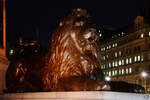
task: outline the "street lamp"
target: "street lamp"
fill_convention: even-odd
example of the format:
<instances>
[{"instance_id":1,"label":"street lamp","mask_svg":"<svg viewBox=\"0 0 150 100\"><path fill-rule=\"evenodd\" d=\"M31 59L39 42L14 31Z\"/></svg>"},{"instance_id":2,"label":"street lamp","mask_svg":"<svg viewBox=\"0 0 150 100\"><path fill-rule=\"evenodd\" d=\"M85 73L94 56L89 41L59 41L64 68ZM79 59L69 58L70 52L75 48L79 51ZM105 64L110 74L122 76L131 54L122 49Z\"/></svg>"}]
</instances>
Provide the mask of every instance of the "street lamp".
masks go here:
<instances>
[{"instance_id":1,"label":"street lamp","mask_svg":"<svg viewBox=\"0 0 150 100\"><path fill-rule=\"evenodd\" d=\"M148 77L148 73L146 72L141 72L141 75L144 79L145 89L147 93L146 82L146 78Z\"/></svg>"},{"instance_id":2,"label":"street lamp","mask_svg":"<svg viewBox=\"0 0 150 100\"><path fill-rule=\"evenodd\" d=\"M148 73L144 72L143 73L142 71L141 76L145 78L148 76Z\"/></svg>"}]
</instances>

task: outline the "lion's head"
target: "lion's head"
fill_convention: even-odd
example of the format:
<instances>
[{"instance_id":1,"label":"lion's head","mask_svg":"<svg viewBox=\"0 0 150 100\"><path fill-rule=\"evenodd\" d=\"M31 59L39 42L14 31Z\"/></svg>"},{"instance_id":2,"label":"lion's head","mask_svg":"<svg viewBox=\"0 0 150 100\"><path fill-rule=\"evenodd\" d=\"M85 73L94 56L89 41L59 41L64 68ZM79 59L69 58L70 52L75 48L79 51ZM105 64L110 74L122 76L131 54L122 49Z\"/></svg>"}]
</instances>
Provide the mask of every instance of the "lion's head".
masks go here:
<instances>
[{"instance_id":1,"label":"lion's head","mask_svg":"<svg viewBox=\"0 0 150 100\"><path fill-rule=\"evenodd\" d=\"M57 89L57 83L59 79L68 77L73 76L83 76L100 70L100 54L98 40L98 36L96 33L96 29L92 26L90 17L87 12L86 10L78 8L73 10L72 13L65 17L63 21L61 21L58 27L54 32L52 35L52 38L50 47L50 51L47 55L47 62L44 71L44 75L43 79L44 85L46 90L55 90L56 87Z\"/></svg>"}]
</instances>

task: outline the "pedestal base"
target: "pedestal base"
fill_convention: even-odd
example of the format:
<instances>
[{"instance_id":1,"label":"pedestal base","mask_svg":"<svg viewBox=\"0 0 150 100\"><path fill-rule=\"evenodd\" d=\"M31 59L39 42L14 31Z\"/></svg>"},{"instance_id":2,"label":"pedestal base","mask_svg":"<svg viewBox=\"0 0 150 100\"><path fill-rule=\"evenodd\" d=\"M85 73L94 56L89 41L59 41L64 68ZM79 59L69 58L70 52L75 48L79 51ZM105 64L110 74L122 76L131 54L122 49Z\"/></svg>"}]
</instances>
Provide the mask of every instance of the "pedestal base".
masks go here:
<instances>
[{"instance_id":1,"label":"pedestal base","mask_svg":"<svg viewBox=\"0 0 150 100\"><path fill-rule=\"evenodd\" d=\"M80 92L45 92L29 93L17 93L5 94L1 94L0 96L0 100L36 100L34 99L39 100L150 100L150 95L148 94L142 94L126 93L113 92L99 91L80 91L82 92L78 91Z\"/></svg>"},{"instance_id":2,"label":"pedestal base","mask_svg":"<svg viewBox=\"0 0 150 100\"><path fill-rule=\"evenodd\" d=\"M3 93L3 90L6 88L5 83L5 74L9 64L9 61L6 59L0 57L0 93Z\"/></svg>"}]
</instances>

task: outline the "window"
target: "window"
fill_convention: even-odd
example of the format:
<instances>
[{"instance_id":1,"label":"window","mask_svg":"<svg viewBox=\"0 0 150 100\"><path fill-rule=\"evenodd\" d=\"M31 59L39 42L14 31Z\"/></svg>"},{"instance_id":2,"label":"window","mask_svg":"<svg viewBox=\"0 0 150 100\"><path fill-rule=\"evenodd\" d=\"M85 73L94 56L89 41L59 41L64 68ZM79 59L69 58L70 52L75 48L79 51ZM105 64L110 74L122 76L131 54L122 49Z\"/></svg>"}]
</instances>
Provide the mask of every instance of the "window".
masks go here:
<instances>
[{"instance_id":1,"label":"window","mask_svg":"<svg viewBox=\"0 0 150 100\"><path fill-rule=\"evenodd\" d=\"M115 47L114 43L112 46L113 47Z\"/></svg>"},{"instance_id":2,"label":"window","mask_svg":"<svg viewBox=\"0 0 150 100\"><path fill-rule=\"evenodd\" d=\"M116 66L115 65L114 60L112 63L112 67Z\"/></svg>"},{"instance_id":3,"label":"window","mask_svg":"<svg viewBox=\"0 0 150 100\"><path fill-rule=\"evenodd\" d=\"M122 51L119 51L119 55L120 57L122 53L120 52Z\"/></svg>"},{"instance_id":4,"label":"window","mask_svg":"<svg viewBox=\"0 0 150 100\"><path fill-rule=\"evenodd\" d=\"M115 47L117 47L117 43L115 43Z\"/></svg>"},{"instance_id":5,"label":"window","mask_svg":"<svg viewBox=\"0 0 150 100\"><path fill-rule=\"evenodd\" d=\"M124 69L122 69L122 74L124 74Z\"/></svg>"},{"instance_id":6,"label":"window","mask_svg":"<svg viewBox=\"0 0 150 100\"><path fill-rule=\"evenodd\" d=\"M117 61L115 61L115 67L119 66L118 65Z\"/></svg>"},{"instance_id":7,"label":"window","mask_svg":"<svg viewBox=\"0 0 150 100\"><path fill-rule=\"evenodd\" d=\"M111 68L111 63L109 63L109 68Z\"/></svg>"},{"instance_id":8,"label":"window","mask_svg":"<svg viewBox=\"0 0 150 100\"><path fill-rule=\"evenodd\" d=\"M120 59L119 62L119 66L123 64L122 63Z\"/></svg>"},{"instance_id":9,"label":"window","mask_svg":"<svg viewBox=\"0 0 150 100\"><path fill-rule=\"evenodd\" d=\"M10 49L9 54L12 55L13 55L14 51L13 49Z\"/></svg>"},{"instance_id":10,"label":"window","mask_svg":"<svg viewBox=\"0 0 150 100\"><path fill-rule=\"evenodd\" d=\"M109 71L109 76L111 76L111 71Z\"/></svg>"},{"instance_id":11,"label":"window","mask_svg":"<svg viewBox=\"0 0 150 100\"><path fill-rule=\"evenodd\" d=\"M137 60L140 61L140 56L139 57L138 55Z\"/></svg>"},{"instance_id":12,"label":"window","mask_svg":"<svg viewBox=\"0 0 150 100\"><path fill-rule=\"evenodd\" d=\"M150 36L150 32L149 31L148 36Z\"/></svg>"},{"instance_id":13,"label":"window","mask_svg":"<svg viewBox=\"0 0 150 100\"><path fill-rule=\"evenodd\" d=\"M141 61L145 60L144 59L143 54L141 57Z\"/></svg>"},{"instance_id":14,"label":"window","mask_svg":"<svg viewBox=\"0 0 150 100\"><path fill-rule=\"evenodd\" d=\"M107 48L108 49L109 49L108 45Z\"/></svg>"},{"instance_id":15,"label":"window","mask_svg":"<svg viewBox=\"0 0 150 100\"><path fill-rule=\"evenodd\" d=\"M141 34L141 38L145 37L144 36L144 34Z\"/></svg>"},{"instance_id":16,"label":"window","mask_svg":"<svg viewBox=\"0 0 150 100\"><path fill-rule=\"evenodd\" d=\"M103 60L106 60L105 56L103 56Z\"/></svg>"},{"instance_id":17,"label":"window","mask_svg":"<svg viewBox=\"0 0 150 100\"><path fill-rule=\"evenodd\" d=\"M132 61L132 58L129 58L129 62L131 65Z\"/></svg>"},{"instance_id":18,"label":"window","mask_svg":"<svg viewBox=\"0 0 150 100\"><path fill-rule=\"evenodd\" d=\"M106 72L107 77L109 74L109 72Z\"/></svg>"},{"instance_id":19,"label":"window","mask_svg":"<svg viewBox=\"0 0 150 100\"><path fill-rule=\"evenodd\" d=\"M137 57L135 55L134 59L135 63L137 61Z\"/></svg>"},{"instance_id":20,"label":"window","mask_svg":"<svg viewBox=\"0 0 150 100\"><path fill-rule=\"evenodd\" d=\"M115 57L117 57L117 52L115 52Z\"/></svg>"},{"instance_id":21,"label":"window","mask_svg":"<svg viewBox=\"0 0 150 100\"><path fill-rule=\"evenodd\" d=\"M103 65L101 65L101 69L103 69Z\"/></svg>"},{"instance_id":22,"label":"window","mask_svg":"<svg viewBox=\"0 0 150 100\"><path fill-rule=\"evenodd\" d=\"M104 70L106 66L105 67L105 63L103 66Z\"/></svg>"},{"instance_id":23,"label":"window","mask_svg":"<svg viewBox=\"0 0 150 100\"><path fill-rule=\"evenodd\" d=\"M128 58L126 58L126 64L128 64Z\"/></svg>"},{"instance_id":24,"label":"window","mask_svg":"<svg viewBox=\"0 0 150 100\"><path fill-rule=\"evenodd\" d=\"M119 75L121 75L121 68L119 71Z\"/></svg>"},{"instance_id":25,"label":"window","mask_svg":"<svg viewBox=\"0 0 150 100\"><path fill-rule=\"evenodd\" d=\"M126 74L128 74L128 68L126 68Z\"/></svg>"},{"instance_id":26,"label":"window","mask_svg":"<svg viewBox=\"0 0 150 100\"><path fill-rule=\"evenodd\" d=\"M106 56L107 60L109 58L107 54Z\"/></svg>"},{"instance_id":27,"label":"window","mask_svg":"<svg viewBox=\"0 0 150 100\"><path fill-rule=\"evenodd\" d=\"M115 74L113 70L112 72L112 76L116 75Z\"/></svg>"},{"instance_id":28,"label":"window","mask_svg":"<svg viewBox=\"0 0 150 100\"><path fill-rule=\"evenodd\" d=\"M124 65L124 59L122 59L122 65Z\"/></svg>"},{"instance_id":29,"label":"window","mask_svg":"<svg viewBox=\"0 0 150 100\"><path fill-rule=\"evenodd\" d=\"M115 75L117 75L117 70L115 70Z\"/></svg>"},{"instance_id":30,"label":"window","mask_svg":"<svg viewBox=\"0 0 150 100\"><path fill-rule=\"evenodd\" d=\"M132 68L129 68L129 73L132 73Z\"/></svg>"},{"instance_id":31,"label":"window","mask_svg":"<svg viewBox=\"0 0 150 100\"><path fill-rule=\"evenodd\" d=\"M109 45L109 50L111 47L111 45Z\"/></svg>"},{"instance_id":32,"label":"window","mask_svg":"<svg viewBox=\"0 0 150 100\"><path fill-rule=\"evenodd\" d=\"M106 75L105 71L104 73L103 71L104 75Z\"/></svg>"},{"instance_id":33,"label":"window","mask_svg":"<svg viewBox=\"0 0 150 100\"><path fill-rule=\"evenodd\" d=\"M103 49L105 52L105 47Z\"/></svg>"}]
</instances>

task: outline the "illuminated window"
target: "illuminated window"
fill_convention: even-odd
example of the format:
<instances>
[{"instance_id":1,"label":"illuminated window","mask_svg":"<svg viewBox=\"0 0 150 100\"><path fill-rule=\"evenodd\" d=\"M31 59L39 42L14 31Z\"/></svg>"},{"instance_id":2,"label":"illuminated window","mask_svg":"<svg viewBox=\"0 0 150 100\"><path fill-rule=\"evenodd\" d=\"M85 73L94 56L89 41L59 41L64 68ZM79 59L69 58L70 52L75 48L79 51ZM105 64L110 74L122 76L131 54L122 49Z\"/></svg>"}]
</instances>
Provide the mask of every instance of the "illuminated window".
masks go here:
<instances>
[{"instance_id":1,"label":"illuminated window","mask_svg":"<svg viewBox=\"0 0 150 100\"><path fill-rule=\"evenodd\" d=\"M103 56L103 60L106 60L105 56Z\"/></svg>"},{"instance_id":2,"label":"illuminated window","mask_svg":"<svg viewBox=\"0 0 150 100\"><path fill-rule=\"evenodd\" d=\"M109 67L107 62L106 67L107 69Z\"/></svg>"},{"instance_id":3,"label":"illuminated window","mask_svg":"<svg viewBox=\"0 0 150 100\"><path fill-rule=\"evenodd\" d=\"M124 65L124 59L122 59L122 65Z\"/></svg>"},{"instance_id":4,"label":"illuminated window","mask_svg":"<svg viewBox=\"0 0 150 100\"><path fill-rule=\"evenodd\" d=\"M140 56L139 57L138 55L137 60L140 61Z\"/></svg>"},{"instance_id":5,"label":"illuminated window","mask_svg":"<svg viewBox=\"0 0 150 100\"><path fill-rule=\"evenodd\" d=\"M114 60L112 63L112 67L116 66L115 65Z\"/></svg>"},{"instance_id":6,"label":"illuminated window","mask_svg":"<svg viewBox=\"0 0 150 100\"><path fill-rule=\"evenodd\" d=\"M128 64L128 58L126 58L126 64Z\"/></svg>"},{"instance_id":7,"label":"illuminated window","mask_svg":"<svg viewBox=\"0 0 150 100\"><path fill-rule=\"evenodd\" d=\"M134 59L135 63L137 61L137 57L135 55Z\"/></svg>"},{"instance_id":8,"label":"illuminated window","mask_svg":"<svg viewBox=\"0 0 150 100\"><path fill-rule=\"evenodd\" d=\"M120 59L119 62L119 66L123 64L122 63Z\"/></svg>"},{"instance_id":9,"label":"illuminated window","mask_svg":"<svg viewBox=\"0 0 150 100\"><path fill-rule=\"evenodd\" d=\"M109 71L109 76L111 76L111 71Z\"/></svg>"},{"instance_id":10,"label":"illuminated window","mask_svg":"<svg viewBox=\"0 0 150 100\"><path fill-rule=\"evenodd\" d=\"M104 70L106 67L105 63L103 66Z\"/></svg>"},{"instance_id":11,"label":"illuminated window","mask_svg":"<svg viewBox=\"0 0 150 100\"><path fill-rule=\"evenodd\" d=\"M115 67L119 66L118 65L117 61L115 61Z\"/></svg>"},{"instance_id":12,"label":"illuminated window","mask_svg":"<svg viewBox=\"0 0 150 100\"><path fill-rule=\"evenodd\" d=\"M106 55L107 60L108 59L108 55Z\"/></svg>"},{"instance_id":13,"label":"illuminated window","mask_svg":"<svg viewBox=\"0 0 150 100\"><path fill-rule=\"evenodd\" d=\"M117 75L117 70L115 70L115 75Z\"/></svg>"},{"instance_id":14,"label":"illuminated window","mask_svg":"<svg viewBox=\"0 0 150 100\"><path fill-rule=\"evenodd\" d=\"M103 51L103 48L101 48L101 51Z\"/></svg>"},{"instance_id":15,"label":"illuminated window","mask_svg":"<svg viewBox=\"0 0 150 100\"><path fill-rule=\"evenodd\" d=\"M112 46L113 47L115 47L114 43Z\"/></svg>"},{"instance_id":16,"label":"illuminated window","mask_svg":"<svg viewBox=\"0 0 150 100\"><path fill-rule=\"evenodd\" d=\"M103 65L101 65L101 69L103 69Z\"/></svg>"},{"instance_id":17,"label":"illuminated window","mask_svg":"<svg viewBox=\"0 0 150 100\"><path fill-rule=\"evenodd\" d=\"M109 49L108 45L107 48L108 49Z\"/></svg>"},{"instance_id":18,"label":"illuminated window","mask_svg":"<svg viewBox=\"0 0 150 100\"><path fill-rule=\"evenodd\" d=\"M113 70L112 72L112 76L116 75L115 74Z\"/></svg>"},{"instance_id":19,"label":"illuminated window","mask_svg":"<svg viewBox=\"0 0 150 100\"><path fill-rule=\"evenodd\" d=\"M144 59L143 55L142 57L141 55L141 61L145 60Z\"/></svg>"},{"instance_id":20,"label":"illuminated window","mask_svg":"<svg viewBox=\"0 0 150 100\"><path fill-rule=\"evenodd\" d=\"M150 37L150 32L148 34Z\"/></svg>"},{"instance_id":21,"label":"illuminated window","mask_svg":"<svg viewBox=\"0 0 150 100\"><path fill-rule=\"evenodd\" d=\"M145 37L144 36L144 34L141 34L141 38Z\"/></svg>"},{"instance_id":22,"label":"illuminated window","mask_svg":"<svg viewBox=\"0 0 150 100\"><path fill-rule=\"evenodd\" d=\"M119 56L121 56L121 51L119 51Z\"/></svg>"},{"instance_id":23,"label":"illuminated window","mask_svg":"<svg viewBox=\"0 0 150 100\"><path fill-rule=\"evenodd\" d=\"M115 57L117 57L117 52L115 52Z\"/></svg>"},{"instance_id":24,"label":"illuminated window","mask_svg":"<svg viewBox=\"0 0 150 100\"><path fill-rule=\"evenodd\" d=\"M122 69L122 74L124 74L124 69Z\"/></svg>"},{"instance_id":25,"label":"illuminated window","mask_svg":"<svg viewBox=\"0 0 150 100\"><path fill-rule=\"evenodd\" d=\"M117 43L115 43L115 47L117 47Z\"/></svg>"},{"instance_id":26,"label":"illuminated window","mask_svg":"<svg viewBox=\"0 0 150 100\"><path fill-rule=\"evenodd\" d=\"M109 72L106 72L106 75L109 75Z\"/></svg>"},{"instance_id":27,"label":"illuminated window","mask_svg":"<svg viewBox=\"0 0 150 100\"><path fill-rule=\"evenodd\" d=\"M9 54L12 55L13 55L14 51L13 49L10 49Z\"/></svg>"},{"instance_id":28,"label":"illuminated window","mask_svg":"<svg viewBox=\"0 0 150 100\"><path fill-rule=\"evenodd\" d=\"M104 75L106 75L105 71L104 73L103 71Z\"/></svg>"},{"instance_id":29,"label":"illuminated window","mask_svg":"<svg viewBox=\"0 0 150 100\"><path fill-rule=\"evenodd\" d=\"M129 62L131 65L132 61L132 58L129 58Z\"/></svg>"},{"instance_id":30,"label":"illuminated window","mask_svg":"<svg viewBox=\"0 0 150 100\"><path fill-rule=\"evenodd\" d=\"M119 71L119 75L121 75L121 68Z\"/></svg>"},{"instance_id":31,"label":"illuminated window","mask_svg":"<svg viewBox=\"0 0 150 100\"><path fill-rule=\"evenodd\" d=\"M129 68L129 73L132 73L132 68Z\"/></svg>"},{"instance_id":32,"label":"illuminated window","mask_svg":"<svg viewBox=\"0 0 150 100\"><path fill-rule=\"evenodd\" d=\"M109 50L111 47L111 45L109 45Z\"/></svg>"},{"instance_id":33,"label":"illuminated window","mask_svg":"<svg viewBox=\"0 0 150 100\"><path fill-rule=\"evenodd\" d=\"M109 63L109 68L111 68L111 63Z\"/></svg>"},{"instance_id":34,"label":"illuminated window","mask_svg":"<svg viewBox=\"0 0 150 100\"><path fill-rule=\"evenodd\" d=\"M105 47L103 49L105 52Z\"/></svg>"},{"instance_id":35,"label":"illuminated window","mask_svg":"<svg viewBox=\"0 0 150 100\"><path fill-rule=\"evenodd\" d=\"M130 73L128 72L128 68L126 68L126 74Z\"/></svg>"}]
</instances>

